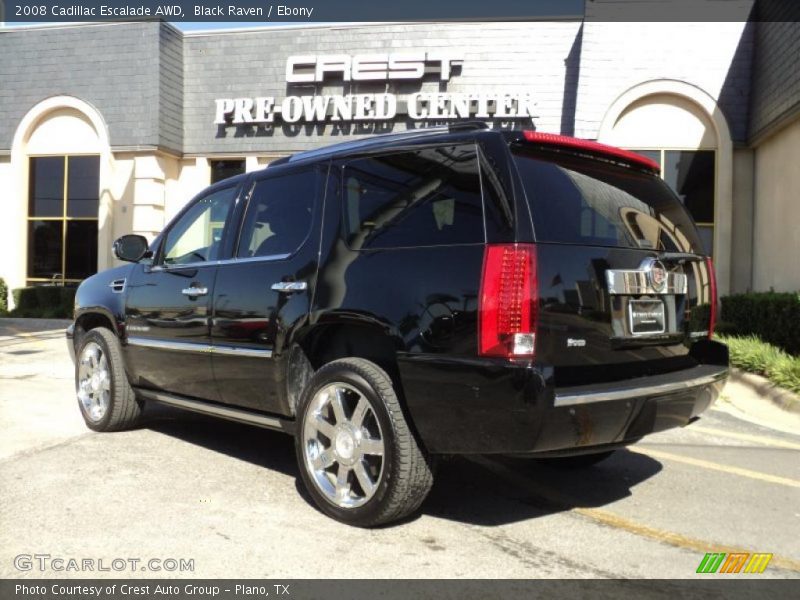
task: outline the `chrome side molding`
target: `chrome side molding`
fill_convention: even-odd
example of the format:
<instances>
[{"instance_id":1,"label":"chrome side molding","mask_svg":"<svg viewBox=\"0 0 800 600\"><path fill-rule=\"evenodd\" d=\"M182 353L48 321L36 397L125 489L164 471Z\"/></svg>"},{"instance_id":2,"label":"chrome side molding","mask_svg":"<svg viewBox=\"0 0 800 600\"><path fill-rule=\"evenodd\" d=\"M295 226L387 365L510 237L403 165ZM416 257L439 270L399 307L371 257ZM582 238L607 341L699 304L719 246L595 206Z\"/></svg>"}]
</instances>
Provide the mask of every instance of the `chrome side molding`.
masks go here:
<instances>
[{"instance_id":1,"label":"chrome side molding","mask_svg":"<svg viewBox=\"0 0 800 600\"><path fill-rule=\"evenodd\" d=\"M184 342L179 342L139 337L129 336L127 340L128 345L174 351L203 353L261 358L271 358L272 354L272 350L268 349L237 347L238 346L214 345L204 343Z\"/></svg>"}]
</instances>

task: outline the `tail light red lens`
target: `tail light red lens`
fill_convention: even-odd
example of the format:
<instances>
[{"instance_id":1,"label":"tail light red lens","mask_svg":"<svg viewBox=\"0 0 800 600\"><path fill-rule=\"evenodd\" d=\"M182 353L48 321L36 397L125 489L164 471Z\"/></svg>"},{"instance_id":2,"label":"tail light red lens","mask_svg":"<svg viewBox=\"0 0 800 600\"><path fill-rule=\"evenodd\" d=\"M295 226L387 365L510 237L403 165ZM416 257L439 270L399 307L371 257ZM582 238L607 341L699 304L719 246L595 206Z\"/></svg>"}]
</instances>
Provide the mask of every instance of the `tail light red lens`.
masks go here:
<instances>
[{"instance_id":1,"label":"tail light red lens","mask_svg":"<svg viewBox=\"0 0 800 600\"><path fill-rule=\"evenodd\" d=\"M713 336L717 319L718 301L718 296L716 279L714 266L711 257L706 257L706 264L708 272L710 292L710 312L708 336L710 340Z\"/></svg>"},{"instance_id":2,"label":"tail light red lens","mask_svg":"<svg viewBox=\"0 0 800 600\"><path fill-rule=\"evenodd\" d=\"M536 273L536 253L534 244L489 244L485 249L479 308L479 354L485 356L516 357L532 357L535 350L535 341L538 293Z\"/></svg>"}]
</instances>

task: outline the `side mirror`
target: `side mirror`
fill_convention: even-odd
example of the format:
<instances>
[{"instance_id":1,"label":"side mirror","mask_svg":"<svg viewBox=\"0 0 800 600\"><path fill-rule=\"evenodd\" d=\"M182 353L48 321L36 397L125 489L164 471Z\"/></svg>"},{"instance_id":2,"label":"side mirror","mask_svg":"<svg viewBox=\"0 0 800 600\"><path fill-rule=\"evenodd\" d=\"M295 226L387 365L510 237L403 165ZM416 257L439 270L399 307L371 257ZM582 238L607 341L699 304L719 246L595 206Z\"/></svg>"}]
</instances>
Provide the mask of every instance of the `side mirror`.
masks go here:
<instances>
[{"instance_id":1,"label":"side mirror","mask_svg":"<svg viewBox=\"0 0 800 600\"><path fill-rule=\"evenodd\" d=\"M116 257L120 260L128 262L138 262L148 254L149 243L144 236L133 234L129 234L121 237L116 240L113 245L113 251Z\"/></svg>"}]
</instances>

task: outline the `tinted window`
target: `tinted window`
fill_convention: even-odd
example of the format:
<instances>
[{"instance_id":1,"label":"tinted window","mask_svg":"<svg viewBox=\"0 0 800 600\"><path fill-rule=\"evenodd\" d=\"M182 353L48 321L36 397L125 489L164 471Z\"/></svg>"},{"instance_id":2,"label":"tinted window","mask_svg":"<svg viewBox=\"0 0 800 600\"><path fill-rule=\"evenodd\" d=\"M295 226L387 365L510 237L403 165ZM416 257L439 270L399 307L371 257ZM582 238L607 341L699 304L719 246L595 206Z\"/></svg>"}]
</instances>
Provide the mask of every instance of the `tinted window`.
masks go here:
<instances>
[{"instance_id":1,"label":"tinted window","mask_svg":"<svg viewBox=\"0 0 800 600\"><path fill-rule=\"evenodd\" d=\"M664 179L677 194L695 220L701 223L713 223L714 215L715 151L669 151L665 151Z\"/></svg>"},{"instance_id":2,"label":"tinted window","mask_svg":"<svg viewBox=\"0 0 800 600\"><path fill-rule=\"evenodd\" d=\"M443 245L484 242L484 230L480 180L475 149L473 145L421 149L415 151L349 161L344 170L344 197L346 233L350 247L356 249Z\"/></svg>"},{"instance_id":3,"label":"tinted window","mask_svg":"<svg viewBox=\"0 0 800 600\"><path fill-rule=\"evenodd\" d=\"M521 149L515 149L515 161L532 209L536 237L538 241L654 249L658 250L705 253L694 224L684 208L662 180L655 176L597 161L573 157L569 155L543 152L529 153Z\"/></svg>"},{"instance_id":4,"label":"tinted window","mask_svg":"<svg viewBox=\"0 0 800 600\"><path fill-rule=\"evenodd\" d=\"M226 160L213 160L210 162L211 172L211 185L228 178L245 173L245 159L228 159Z\"/></svg>"},{"instance_id":5,"label":"tinted window","mask_svg":"<svg viewBox=\"0 0 800 600\"><path fill-rule=\"evenodd\" d=\"M65 160L63 156L56 157L38 157L30 159L29 168L30 185L29 216L34 217L63 217L64 175Z\"/></svg>"},{"instance_id":6,"label":"tinted window","mask_svg":"<svg viewBox=\"0 0 800 600\"><path fill-rule=\"evenodd\" d=\"M28 276L32 278L40 278L49 279L61 276L62 268L63 231L62 221L49 221L29 220L28 225Z\"/></svg>"},{"instance_id":7,"label":"tinted window","mask_svg":"<svg viewBox=\"0 0 800 600\"><path fill-rule=\"evenodd\" d=\"M242 258L283 255L290 254L299 248L305 239L310 229L317 184L317 179L314 170L304 170L257 181L248 205L237 252L237 256Z\"/></svg>"},{"instance_id":8,"label":"tinted window","mask_svg":"<svg viewBox=\"0 0 800 600\"><path fill-rule=\"evenodd\" d=\"M68 158L67 216L72 217L97 217L99 204L99 156L73 156Z\"/></svg>"},{"instance_id":9,"label":"tinted window","mask_svg":"<svg viewBox=\"0 0 800 600\"><path fill-rule=\"evenodd\" d=\"M168 232L164 246L164 264L186 264L214 260L218 259L224 227L234 200L236 188L232 187L212 193L198 201L182 216Z\"/></svg>"}]
</instances>

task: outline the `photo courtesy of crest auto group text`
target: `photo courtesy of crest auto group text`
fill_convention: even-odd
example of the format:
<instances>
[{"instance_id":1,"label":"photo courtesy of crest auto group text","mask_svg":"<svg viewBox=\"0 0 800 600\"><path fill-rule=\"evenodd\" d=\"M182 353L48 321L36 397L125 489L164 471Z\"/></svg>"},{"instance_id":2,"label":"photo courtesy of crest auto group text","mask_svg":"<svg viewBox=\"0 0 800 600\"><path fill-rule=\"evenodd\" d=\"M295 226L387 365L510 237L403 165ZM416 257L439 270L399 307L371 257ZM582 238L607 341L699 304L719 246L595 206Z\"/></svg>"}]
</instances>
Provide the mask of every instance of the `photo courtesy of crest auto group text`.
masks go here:
<instances>
[{"instance_id":1,"label":"photo courtesy of crest auto group text","mask_svg":"<svg viewBox=\"0 0 800 600\"><path fill-rule=\"evenodd\" d=\"M181 0L116 3L6 0L0 7L0 476L0 598L304 599L546 597L790 597L800 577L800 172L800 5L787 0L549 0L443 3L286 2Z\"/></svg>"}]
</instances>

